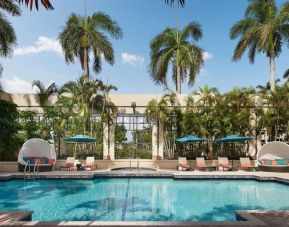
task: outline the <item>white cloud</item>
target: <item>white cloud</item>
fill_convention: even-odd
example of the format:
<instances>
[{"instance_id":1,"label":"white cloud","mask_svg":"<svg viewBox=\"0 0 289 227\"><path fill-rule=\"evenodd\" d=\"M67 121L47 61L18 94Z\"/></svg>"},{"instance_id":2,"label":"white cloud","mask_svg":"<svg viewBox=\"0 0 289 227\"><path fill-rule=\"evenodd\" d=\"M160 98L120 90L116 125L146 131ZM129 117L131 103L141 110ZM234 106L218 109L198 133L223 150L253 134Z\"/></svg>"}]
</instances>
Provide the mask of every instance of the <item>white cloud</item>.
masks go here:
<instances>
[{"instance_id":1,"label":"white cloud","mask_svg":"<svg viewBox=\"0 0 289 227\"><path fill-rule=\"evenodd\" d=\"M143 57L139 55L131 54L125 52L121 54L122 60L123 63L125 64L129 64L133 66L142 66L144 62L144 57Z\"/></svg>"},{"instance_id":2,"label":"white cloud","mask_svg":"<svg viewBox=\"0 0 289 227\"><path fill-rule=\"evenodd\" d=\"M17 93L15 94L24 93L35 93L35 90L32 89L32 85L31 83L21 79L17 77L13 77L12 79L2 79L3 86L5 91L9 93Z\"/></svg>"},{"instance_id":3,"label":"white cloud","mask_svg":"<svg viewBox=\"0 0 289 227\"><path fill-rule=\"evenodd\" d=\"M213 55L210 53L205 51L204 53L203 51L203 59L204 61L209 60L213 58Z\"/></svg>"},{"instance_id":4,"label":"white cloud","mask_svg":"<svg viewBox=\"0 0 289 227\"><path fill-rule=\"evenodd\" d=\"M26 47L16 48L14 51L14 55L26 55L37 54L43 52L50 52L55 53L60 56L63 56L63 52L58 40L58 39L46 37L44 36L40 36L35 44L35 45Z\"/></svg>"}]
</instances>

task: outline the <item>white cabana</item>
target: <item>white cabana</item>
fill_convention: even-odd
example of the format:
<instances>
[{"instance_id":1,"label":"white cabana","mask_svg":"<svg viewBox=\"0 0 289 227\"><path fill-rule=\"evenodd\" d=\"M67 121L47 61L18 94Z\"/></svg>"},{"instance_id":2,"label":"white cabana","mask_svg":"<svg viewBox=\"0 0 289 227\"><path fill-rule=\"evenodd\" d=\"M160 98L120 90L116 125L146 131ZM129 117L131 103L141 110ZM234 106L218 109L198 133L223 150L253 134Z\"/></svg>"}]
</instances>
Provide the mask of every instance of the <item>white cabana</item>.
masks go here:
<instances>
[{"instance_id":1,"label":"white cabana","mask_svg":"<svg viewBox=\"0 0 289 227\"><path fill-rule=\"evenodd\" d=\"M24 167L28 161L33 165L37 162L39 164L40 170L44 171L48 171L52 170L52 166L55 164L56 160L56 154L54 149L53 146L43 139L34 138L25 142L19 152L18 157L19 168L20 172Z\"/></svg>"},{"instance_id":2,"label":"white cabana","mask_svg":"<svg viewBox=\"0 0 289 227\"><path fill-rule=\"evenodd\" d=\"M269 160L284 159L288 160L289 158L289 145L285 143L277 141L273 141L275 142L270 142L262 146L258 153L257 154L257 159L260 160L265 159Z\"/></svg>"}]
</instances>

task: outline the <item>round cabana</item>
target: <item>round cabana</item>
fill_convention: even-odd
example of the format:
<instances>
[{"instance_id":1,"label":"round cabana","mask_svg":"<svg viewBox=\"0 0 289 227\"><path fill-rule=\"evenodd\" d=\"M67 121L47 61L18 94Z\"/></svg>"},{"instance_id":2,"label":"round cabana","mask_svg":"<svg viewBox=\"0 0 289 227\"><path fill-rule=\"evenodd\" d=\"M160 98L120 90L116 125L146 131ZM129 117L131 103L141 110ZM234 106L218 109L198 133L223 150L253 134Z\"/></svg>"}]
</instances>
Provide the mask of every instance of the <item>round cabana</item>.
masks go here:
<instances>
[{"instance_id":1,"label":"round cabana","mask_svg":"<svg viewBox=\"0 0 289 227\"><path fill-rule=\"evenodd\" d=\"M258 163L260 170L266 171L283 172L289 172L289 145L285 143L277 141L273 141L275 142L270 142L262 146L257 155L257 156Z\"/></svg>"},{"instance_id":2,"label":"round cabana","mask_svg":"<svg viewBox=\"0 0 289 227\"><path fill-rule=\"evenodd\" d=\"M30 171L34 170L35 165L39 165L39 170L40 172L44 172L51 171L56 161L56 154L54 149L51 144L44 140L42 139L34 138L25 142L19 152L18 157L18 167L19 171L23 172L26 164L29 162L30 166Z\"/></svg>"}]
</instances>

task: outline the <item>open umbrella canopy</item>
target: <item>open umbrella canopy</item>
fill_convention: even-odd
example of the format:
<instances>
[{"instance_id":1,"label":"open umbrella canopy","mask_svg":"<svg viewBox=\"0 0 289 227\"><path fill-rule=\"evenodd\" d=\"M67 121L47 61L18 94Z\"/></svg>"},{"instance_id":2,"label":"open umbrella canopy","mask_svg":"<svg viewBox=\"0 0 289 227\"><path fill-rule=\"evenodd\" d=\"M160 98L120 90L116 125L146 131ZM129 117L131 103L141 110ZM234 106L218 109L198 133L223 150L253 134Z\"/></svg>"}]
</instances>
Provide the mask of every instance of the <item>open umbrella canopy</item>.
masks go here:
<instances>
[{"instance_id":1,"label":"open umbrella canopy","mask_svg":"<svg viewBox=\"0 0 289 227\"><path fill-rule=\"evenodd\" d=\"M207 141L206 139L197 137L195 136L187 136L180 138L176 139L176 142L198 142Z\"/></svg>"},{"instance_id":2,"label":"open umbrella canopy","mask_svg":"<svg viewBox=\"0 0 289 227\"><path fill-rule=\"evenodd\" d=\"M66 138L65 140L69 142L84 143L90 143L98 141L95 139L97 138L93 138L85 135L77 135L75 136Z\"/></svg>"},{"instance_id":3,"label":"open umbrella canopy","mask_svg":"<svg viewBox=\"0 0 289 227\"><path fill-rule=\"evenodd\" d=\"M244 142L250 140L251 140L251 138L246 136L233 135L229 135L224 138L218 139L215 140L216 143L221 143L236 142Z\"/></svg>"}]
</instances>

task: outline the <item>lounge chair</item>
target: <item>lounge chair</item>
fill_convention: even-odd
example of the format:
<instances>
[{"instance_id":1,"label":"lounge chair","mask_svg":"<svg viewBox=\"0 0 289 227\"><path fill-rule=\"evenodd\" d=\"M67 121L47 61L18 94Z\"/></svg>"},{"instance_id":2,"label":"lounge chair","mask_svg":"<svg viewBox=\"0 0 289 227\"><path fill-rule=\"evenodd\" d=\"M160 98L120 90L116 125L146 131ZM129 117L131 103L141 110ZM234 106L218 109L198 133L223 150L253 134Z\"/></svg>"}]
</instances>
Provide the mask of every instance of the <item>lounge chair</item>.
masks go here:
<instances>
[{"instance_id":1,"label":"lounge chair","mask_svg":"<svg viewBox=\"0 0 289 227\"><path fill-rule=\"evenodd\" d=\"M205 160L203 157L198 157L200 158L196 158L196 165L197 169L206 170L216 170L217 166L213 165L210 166L206 165Z\"/></svg>"},{"instance_id":2,"label":"lounge chair","mask_svg":"<svg viewBox=\"0 0 289 227\"><path fill-rule=\"evenodd\" d=\"M67 159L65 165L66 166L61 166L60 169L65 169L69 171L73 168L74 168L75 161L75 157L67 157Z\"/></svg>"},{"instance_id":3,"label":"lounge chair","mask_svg":"<svg viewBox=\"0 0 289 227\"><path fill-rule=\"evenodd\" d=\"M192 170L192 168L188 165L186 157L179 157L178 160L178 164L177 169L180 170Z\"/></svg>"},{"instance_id":4,"label":"lounge chair","mask_svg":"<svg viewBox=\"0 0 289 227\"><path fill-rule=\"evenodd\" d=\"M258 167L256 166L252 166L251 162L249 158L240 158L240 163L241 169L245 170L254 171L258 170Z\"/></svg>"},{"instance_id":5,"label":"lounge chair","mask_svg":"<svg viewBox=\"0 0 289 227\"><path fill-rule=\"evenodd\" d=\"M229 163L229 161L227 157L218 157L218 164L219 168L222 168L222 170L234 170L234 169Z\"/></svg>"},{"instance_id":6,"label":"lounge chair","mask_svg":"<svg viewBox=\"0 0 289 227\"><path fill-rule=\"evenodd\" d=\"M87 169L88 168L91 170L95 169L97 166L96 164L95 166L95 161L94 157L86 157L86 161L85 164L82 164L83 168Z\"/></svg>"}]
</instances>

